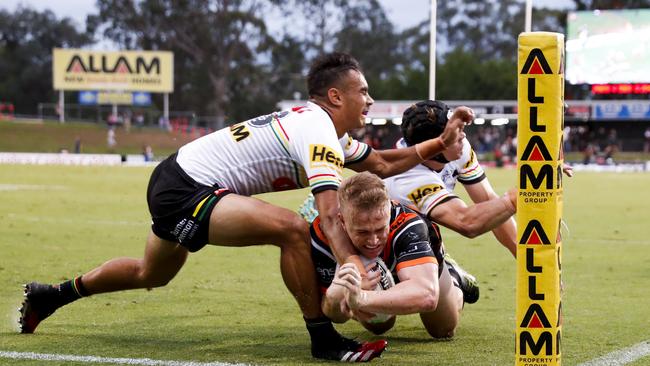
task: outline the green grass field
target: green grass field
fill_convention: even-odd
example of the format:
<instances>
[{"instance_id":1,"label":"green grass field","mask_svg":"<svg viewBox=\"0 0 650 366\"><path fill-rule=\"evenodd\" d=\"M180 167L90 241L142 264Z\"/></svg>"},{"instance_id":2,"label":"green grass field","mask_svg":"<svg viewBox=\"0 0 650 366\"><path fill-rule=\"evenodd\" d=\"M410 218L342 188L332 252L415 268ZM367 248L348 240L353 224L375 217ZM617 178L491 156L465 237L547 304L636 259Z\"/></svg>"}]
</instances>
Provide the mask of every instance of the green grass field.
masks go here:
<instances>
[{"instance_id":1,"label":"green grass field","mask_svg":"<svg viewBox=\"0 0 650 366\"><path fill-rule=\"evenodd\" d=\"M19 152L56 153L63 149L73 152L75 140L78 136L82 142L82 153L96 153L137 154L142 153L143 146L150 145L157 159L162 159L177 150L181 146L199 136L197 134L190 136L176 132L169 133L154 127L147 127L140 129L133 126L128 134L122 126L115 129L117 145L112 149L107 148L107 128L105 124L100 124L76 122L67 122L63 124L52 120L41 121L33 120L20 120L12 121L0 120L0 152ZM616 153L613 158L618 162L642 162L650 160L650 153L625 151ZM571 162L583 162L583 156L582 152L566 152L564 161ZM489 152L483 155L482 161L494 160L493 154Z\"/></svg>"},{"instance_id":2,"label":"green grass field","mask_svg":"<svg viewBox=\"0 0 650 366\"><path fill-rule=\"evenodd\" d=\"M22 299L22 284L31 281L57 282L80 274L115 256L141 256L149 224L144 193L151 168L0 165L0 352L24 352L183 361L245 363L264 365L298 365L321 364L310 357L307 333L297 307L283 284L279 270L279 252L276 247L266 246L238 249L209 247L191 256L177 278L164 288L108 294L83 299L64 308L42 324L34 335L17 334L17 309ZM564 365L576 365L610 352L649 340L650 239L647 220L650 216L650 174L608 174L584 173L564 181L564 216L571 232L563 235L564 320L562 346ZM514 357L515 260L490 234L470 240L444 230L445 244L454 257L480 280L482 296L478 303L466 306L456 337L451 341L432 341L414 316L400 316L394 329L387 333L390 348L381 359L372 362L377 365L513 365ZM266 200L295 210L307 193L303 190L262 196ZM489 169L488 176L499 193L514 185L516 171ZM1 365L85 365L80 362L12 360L0 357ZM376 338L352 322L338 328L345 334L363 339ZM649 355L629 365L650 365Z\"/></svg>"}]
</instances>

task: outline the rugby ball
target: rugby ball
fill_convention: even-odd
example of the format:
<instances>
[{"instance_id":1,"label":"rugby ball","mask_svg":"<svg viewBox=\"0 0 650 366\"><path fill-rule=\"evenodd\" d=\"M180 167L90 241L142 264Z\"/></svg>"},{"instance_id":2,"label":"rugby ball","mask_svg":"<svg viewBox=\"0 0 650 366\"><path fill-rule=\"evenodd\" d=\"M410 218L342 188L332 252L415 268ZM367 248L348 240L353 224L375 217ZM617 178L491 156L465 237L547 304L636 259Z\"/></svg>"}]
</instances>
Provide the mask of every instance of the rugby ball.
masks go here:
<instances>
[{"instance_id":1,"label":"rugby ball","mask_svg":"<svg viewBox=\"0 0 650 366\"><path fill-rule=\"evenodd\" d=\"M380 280L376 287L375 291L379 291L386 290L394 286L395 282L391 272L383 260L379 257L372 259L367 258L361 255L360 257L365 267L374 262L375 266L371 271L380 273Z\"/></svg>"},{"instance_id":2,"label":"rugby ball","mask_svg":"<svg viewBox=\"0 0 650 366\"><path fill-rule=\"evenodd\" d=\"M373 259L371 259L361 256L361 259L365 267L374 262L376 266L370 271L378 271L380 274L380 279L374 291L383 291L388 289L394 286L395 282L390 270L382 259L378 257ZM383 323L389 320L393 315L389 314L385 314L377 313L374 317L369 320L369 323Z\"/></svg>"}]
</instances>

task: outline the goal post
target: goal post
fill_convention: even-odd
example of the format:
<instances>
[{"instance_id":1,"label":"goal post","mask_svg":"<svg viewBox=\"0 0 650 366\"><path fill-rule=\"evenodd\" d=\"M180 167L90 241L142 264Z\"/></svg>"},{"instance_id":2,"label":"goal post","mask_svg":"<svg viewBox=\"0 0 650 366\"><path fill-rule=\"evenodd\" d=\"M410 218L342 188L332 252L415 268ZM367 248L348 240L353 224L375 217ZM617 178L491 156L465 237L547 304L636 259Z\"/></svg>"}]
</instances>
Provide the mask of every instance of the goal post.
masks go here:
<instances>
[{"instance_id":1,"label":"goal post","mask_svg":"<svg viewBox=\"0 0 650 366\"><path fill-rule=\"evenodd\" d=\"M562 184L564 105L564 36L558 33L544 32L527 32L520 34L518 41L518 82L517 175L518 180L517 215L517 229L518 235L516 289L516 352L516 366L532 365L548 366L561 364L561 335L562 321L561 288L561 241L560 226L562 215Z\"/></svg>"}]
</instances>

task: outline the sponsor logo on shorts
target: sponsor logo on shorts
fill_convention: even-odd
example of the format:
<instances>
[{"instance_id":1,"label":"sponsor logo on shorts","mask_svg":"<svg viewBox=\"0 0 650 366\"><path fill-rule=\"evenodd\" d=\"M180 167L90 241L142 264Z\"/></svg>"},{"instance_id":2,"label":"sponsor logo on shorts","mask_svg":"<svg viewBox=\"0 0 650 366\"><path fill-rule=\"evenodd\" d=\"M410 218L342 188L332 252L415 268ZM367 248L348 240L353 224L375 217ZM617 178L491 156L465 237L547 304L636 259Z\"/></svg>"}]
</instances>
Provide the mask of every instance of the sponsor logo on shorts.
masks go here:
<instances>
[{"instance_id":1,"label":"sponsor logo on shorts","mask_svg":"<svg viewBox=\"0 0 650 366\"><path fill-rule=\"evenodd\" d=\"M176 225L175 229L172 233L174 237L176 237L179 243L183 243L187 240L190 240L195 234L199 227L198 223L197 223L190 219L183 219Z\"/></svg>"}]
</instances>

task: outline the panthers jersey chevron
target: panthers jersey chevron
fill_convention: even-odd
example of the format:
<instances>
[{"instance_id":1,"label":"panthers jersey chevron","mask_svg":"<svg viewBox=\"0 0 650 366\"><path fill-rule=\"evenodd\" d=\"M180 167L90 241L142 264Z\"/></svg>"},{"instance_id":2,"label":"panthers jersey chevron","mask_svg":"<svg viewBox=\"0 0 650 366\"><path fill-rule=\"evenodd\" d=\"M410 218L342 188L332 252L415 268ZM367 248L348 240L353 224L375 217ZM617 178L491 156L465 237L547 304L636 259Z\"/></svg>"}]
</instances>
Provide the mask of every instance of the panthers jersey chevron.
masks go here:
<instances>
[{"instance_id":1,"label":"panthers jersey chevron","mask_svg":"<svg viewBox=\"0 0 650 366\"><path fill-rule=\"evenodd\" d=\"M464 138L461 157L457 160L449 162L439 171L434 171L423 165L419 165L404 173L388 178L384 180L391 198L408 205L414 205L421 213L428 214L432 208L451 198L456 197L453 193L457 180L463 184L472 184L482 181L486 176L468 140ZM397 142L397 147L406 147L405 141L402 139Z\"/></svg>"},{"instance_id":2,"label":"panthers jersey chevron","mask_svg":"<svg viewBox=\"0 0 650 366\"><path fill-rule=\"evenodd\" d=\"M369 146L351 138L347 134L338 139L332 120L321 107L313 103L306 103L308 105L255 118L220 130L200 138L184 146L180 149L176 160L183 170L198 183L210 186L217 184L241 195L246 195L300 188L309 186L314 193L328 189L335 189L339 186L344 165L365 159L370 152Z\"/></svg>"}]
</instances>

